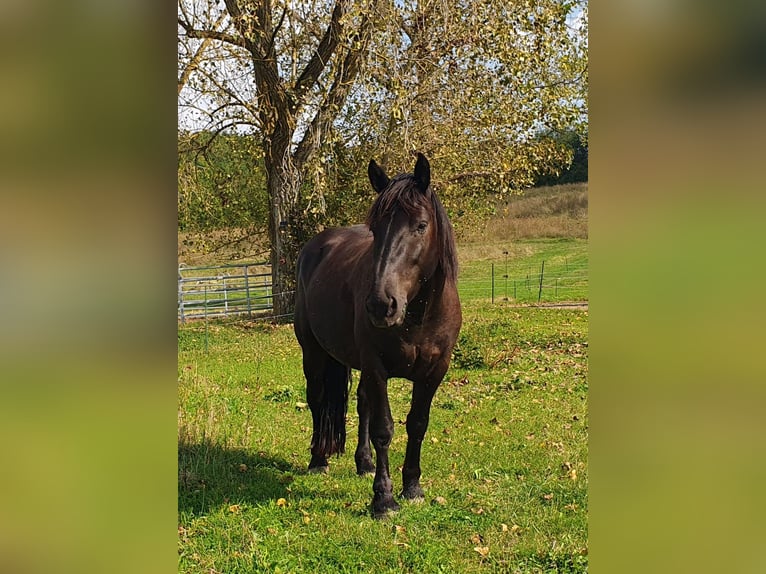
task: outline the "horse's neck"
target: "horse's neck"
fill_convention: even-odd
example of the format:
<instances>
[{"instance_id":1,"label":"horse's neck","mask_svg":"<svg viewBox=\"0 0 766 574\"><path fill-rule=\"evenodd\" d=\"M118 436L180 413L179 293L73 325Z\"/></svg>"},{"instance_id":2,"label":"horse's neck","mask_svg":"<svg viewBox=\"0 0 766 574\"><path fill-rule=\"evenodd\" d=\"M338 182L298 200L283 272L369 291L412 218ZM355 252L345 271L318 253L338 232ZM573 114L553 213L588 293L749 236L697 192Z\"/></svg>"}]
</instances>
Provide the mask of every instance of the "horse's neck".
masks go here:
<instances>
[{"instance_id":1,"label":"horse's neck","mask_svg":"<svg viewBox=\"0 0 766 574\"><path fill-rule=\"evenodd\" d=\"M436 309L441 301L447 279L445 274L440 265L433 276L424 283L417 295L408 306L407 314L409 319L416 324L422 324L427 321L430 313Z\"/></svg>"}]
</instances>

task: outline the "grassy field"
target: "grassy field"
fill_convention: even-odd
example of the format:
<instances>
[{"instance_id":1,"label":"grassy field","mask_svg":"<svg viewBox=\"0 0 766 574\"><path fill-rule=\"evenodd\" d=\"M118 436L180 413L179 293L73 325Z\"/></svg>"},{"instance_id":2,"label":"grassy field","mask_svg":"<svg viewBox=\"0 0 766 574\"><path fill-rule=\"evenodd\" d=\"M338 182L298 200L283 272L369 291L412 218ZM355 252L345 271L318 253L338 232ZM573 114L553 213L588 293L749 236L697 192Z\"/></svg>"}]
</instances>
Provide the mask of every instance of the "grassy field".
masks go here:
<instances>
[{"instance_id":1,"label":"grassy field","mask_svg":"<svg viewBox=\"0 0 766 574\"><path fill-rule=\"evenodd\" d=\"M299 349L290 327L247 322L195 323L179 328L179 571L184 572L583 572L587 566L587 312L580 310L521 308L467 301L464 326L453 365L435 399L422 462L425 504L403 504L400 513L385 522L370 518L371 478L356 477L352 451L332 462L329 476L306 474L311 418L305 404ZM390 393L396 428L390 454L395 488L400 488L406 433L404 427L411 387L408 381L391 380ZM353 399L348 416L352 437L356 422Z\"/></svg>"},{"instance_id":2,"label":"grassy field","mask_svg":"<svg viewBox=\"0 0 766 574\"><path fill-rule=\"evenodd\" d=\"M587 239L570 231L583 224L581 187L559 193L543 190L505 206L518 218L537 217L539 228L528 220L524 238L517 236L518 227L500 219L490 221L486 230L460 240L460 286L464 323L449 373L435 397L422 457L424 504L402 503L401 511L383 522L371 519L372 477L357 477L353 457L357 420L353 392L348 415L349 453L331 460L329 475L307 474L312 417L307 409L299 348L290 325L278 326L244 319L179 325L178 494L179 568L180 573L301 572L450 572L574 573L587 571L587 438L588 308L542 308L517 305L537 301L540 265L545 261L544 301L587 301ZM395 494L400 490L411 382L395 379L388 384L395 429L390 455ZM552 237L538 237L535 231L564 223ZM491 303L492 263L495 267L495 303ZM509 291L518 280L516 298Z\"/></svg>"},{"instance_id":3,"label":"grassy field","mask_svg":"<svg viewBox=\"0 0 766 574\"><path fill-rule=\"evenodd\" d=\"M459 290L462 301L474 300L491 301L493 292L492 279L494 269L494 299L496 303L506 299L512 303L526 304L539 302L544 303L556 303L588 301L588 256L586 240L574 238L541 238L517 240L497 240L481 242L463 242L457 247L460 261ZM540 286L540 277L541 271L543 276L542 290Z\"/></svg>"}]
</instances>

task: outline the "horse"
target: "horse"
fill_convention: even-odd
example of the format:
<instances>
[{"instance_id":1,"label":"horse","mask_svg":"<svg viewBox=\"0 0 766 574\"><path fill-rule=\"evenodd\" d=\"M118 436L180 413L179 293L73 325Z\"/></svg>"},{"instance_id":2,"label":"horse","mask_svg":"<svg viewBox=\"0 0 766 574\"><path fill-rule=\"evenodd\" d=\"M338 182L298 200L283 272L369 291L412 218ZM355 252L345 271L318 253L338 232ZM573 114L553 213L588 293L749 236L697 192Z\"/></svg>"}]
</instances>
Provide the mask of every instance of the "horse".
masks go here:
<instances>
[{"instance_id":1,"label":"horse","mask_svg":"<svg viewBox=\"0 0 766 574\"><path fill-rule=\"evenodd\" d=\"M355 453L356 472L361 475L374 473L372 514L377 519L400 508L392 493L388 453L394 429L387 391L389 377L406 378L413 383L411 406L405 423L408 438L402 474L404 499L422 501L420 456L432 400L447 370L463 319L457 289L457 256L453 230L445 209L431 187L430 164L424 155L418 153L413 173L390 178L373 159L368 164L368 178L377 195L364 224L347 227L326 229L304 244L298 259L294 331L302 349L307 401L314 421L308 472L328 472L328 456L345 452L345 424L352 369L361 371L357 393L358 441ZM373 465L370 442L377 454Z\"/></svg>"}]
</instances>

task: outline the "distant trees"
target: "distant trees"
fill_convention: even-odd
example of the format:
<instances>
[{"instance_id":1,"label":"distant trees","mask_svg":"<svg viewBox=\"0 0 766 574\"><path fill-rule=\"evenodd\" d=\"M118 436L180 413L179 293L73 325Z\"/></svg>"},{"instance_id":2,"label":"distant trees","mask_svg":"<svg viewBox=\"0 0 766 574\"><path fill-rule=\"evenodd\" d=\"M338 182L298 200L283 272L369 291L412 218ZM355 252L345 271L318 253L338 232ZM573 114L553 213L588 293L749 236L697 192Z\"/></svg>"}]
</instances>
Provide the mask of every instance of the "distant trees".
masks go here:
<instances>
[{"instance_id":1,"label":"distant trees","mask_svg":"<svg viewBox=\"0 0 766 574\"><path fill-rule=\"evenodd\" d=\"M588 181L588 156L587 133L584 137L572 130L568 130L562 133L548 133L541 137L548 138L567 151L567 160L556 169L541 174L536 178L535 185L540 186L547 186Z\"/></svg>"}]
</instances>

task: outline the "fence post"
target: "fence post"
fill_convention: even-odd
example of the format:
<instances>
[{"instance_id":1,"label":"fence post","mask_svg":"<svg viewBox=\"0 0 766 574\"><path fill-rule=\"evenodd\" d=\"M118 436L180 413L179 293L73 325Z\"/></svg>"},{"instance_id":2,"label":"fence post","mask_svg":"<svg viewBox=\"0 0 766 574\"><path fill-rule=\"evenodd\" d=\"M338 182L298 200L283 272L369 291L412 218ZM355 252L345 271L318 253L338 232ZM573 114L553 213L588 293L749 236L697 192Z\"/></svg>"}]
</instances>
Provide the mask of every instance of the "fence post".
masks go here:
<instances>
[{"instance_id":1,"label":"fence post","mask_svg":"<svg viewBox=\"0 0 766 574\"><path fill-rule=\"evenodd\" d=\"M228 315L228 291L226 281L226 275L221 275L220 277L222 281L224 296L224 316Z\"/></svg>"},{"instance_id":2,"label":"fence post","mask_svg":"<svg viewBox=\"0 0 766 574\"><path fill-rule=\"evenodd\" d=\"M543 259L541 266L540 278L538 296L538 303L539 303L541 299L541 295L543 286L544 266L545 261Z\"/></svg>"},{"instance_id":3,"label":"fence post","mask_svg":"<svg viewBox=\"0 0 766 574\"><path fill-rule=\"evenodd\" d=\"M504 281L505 289L504 293L505 293L504 301L508 301L508 277L509 279L508 270L508 257L509 253L506 249L504 252L505 260L505 268Z\"/></svg>"},{"instance_id":4,"label":"fence post","mask_svg":"<svg viewBox=\"0 0 766 574\"><path fill-rule=\"evenodd\" d=\"M251 316L252 314L250 295L249 287L248 270L248 265L244 265L244 274L246 294L247 308L248 312L248 316Z\"/></svg>"},{"instance_id":5,"label":"fence post","mask_svg":"<svg viewBox=\"0 0 766 574\"><path fill-rule=\"evenodd\" d=\"M208 300L207 295L207 284L204 287L204 309L205 331L205 353L208 354L208 321L207 304Z\"/></svg>"},{"instance_id":6,"label":"fence post","mask_svg":"<svg viewBox=\"0 0 766 574\"><path fill-rule=\"evenodd\" d=\"M492 263L491 266L491 303L494 304L495 292L495 280L494 263Z\"/></svg>"},{"instance_id":7,"label":"fence post","mask_svg":"<svg viewBox=\"0 0 766 574\"><path fill-rule=\"evenodd\" d=\"M184 301L183 298L183 286L181 270L179 265L178 274L178 293L179 307L181 319L182 324L185 324Z\"/></svg>"}]
</instances>

